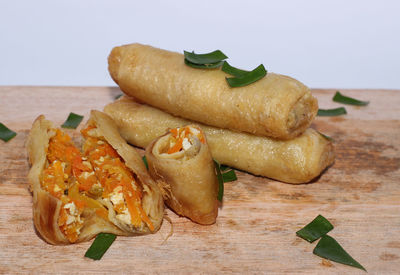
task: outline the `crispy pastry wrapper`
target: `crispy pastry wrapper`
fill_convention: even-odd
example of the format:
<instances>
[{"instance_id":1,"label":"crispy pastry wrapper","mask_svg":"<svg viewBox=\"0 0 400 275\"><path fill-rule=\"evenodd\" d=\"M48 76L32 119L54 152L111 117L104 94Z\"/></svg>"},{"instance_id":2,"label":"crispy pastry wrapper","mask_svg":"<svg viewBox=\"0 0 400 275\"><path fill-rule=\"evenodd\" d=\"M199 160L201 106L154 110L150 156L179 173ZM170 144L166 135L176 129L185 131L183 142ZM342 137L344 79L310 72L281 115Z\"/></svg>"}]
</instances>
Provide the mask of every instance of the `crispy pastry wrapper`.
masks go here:
<instances>
[{"instance_id":1,"label":"crispy pastry wrapper","mask_svg":"<svg viewBox=\"0 0 400 275\"><path fill-rule=\"evenodd\" d=\"M156 139L147 146L145 155L148 162L150 174L154 178L161 184L164 191L164 198L167 205L178 214L189 218L193 221L197 223L206 225L215 223L218 212L218 204L217 200L218 186L218 181L215 172L215 167L207 143L202 143L197 139L193 139L193 144L189 149L170 154L166 153L167 148L171 145L169 139L172 134L168 131L167 133ZM195 128L202 132L200 128L190 124L190 126Z\"/></svg>"},{"instance_id":2,"label":"crispy pastry wrapper","mask_svg":"<svg viewBox=\"0 0 400 275\"><path fill-rule=\"evenodd\" d=\"M335 157L332 143L313 129L308 129L301 135L291 140L284 141L212 127L202 124L198 124L205 133L212 156L221 163L257 175L263 176L284 182L297 184L309 182L316 177L327 167L333 163ZM154 139L165 133L166 129L179 127L193 123L193 122L173 116L150 106L138 103L132 99L125 97L106 106L105 110L114 120L118 126L121 134L128 142L136 146L144 148Z\"/></svg>"},{"instance_id":3,"label":"crispy pastry wrapper","mask_svg":"<svg viewBox=\"0 0 400 275\"><path fill-rule=\"evenodd\" d=\"M35 228L42 238L49 243L56 245L69 244L70 242L61 231L57 223L60 213L60 209L62 204L61 200L51 195L41 187L40 179L44 170L48 164L46 155L50 140L55 134L53 125L41 114L34 122L28 137L26 145L31 166L28 176L31 190L33 194L33 217ZM160 190L148 174L138 153L131 147L126 142L119 134L116 126L110 117L102 112L92 111L89 122L93 122L97 127L98 134L104 137L111 146L118 151L119 155L123 158L127 166L137 175L143 187L143 193L142 206L155 226L154 233L158 230L161 224L163 217L163 205L162 196ZM84 223L76 242L82 242L90 239L94 237L99 233L112 233L118 235L134 235L150 233L150 231L147 227L131 229L123 227L113 221L113 211L109 211L109 221L101 218L95 214L93 209L88 208L83 211L82 216Z\"/></svg>"},{"instance_id":4,"label":"crispy pastry wrapper","mask_svg":"<svg viewBox=\"0 0 400 275\"><path fill-rule=\"evenodd\" d=\"M318 104L308 88L300 82L287 76L272 73L268 73L264 78L248 86L236 88L231 88L226 82L225 78L230 76L219 69L195 69L184 64L184 55L139 44L131 44L114 48L108 58L110 74L124 93L135 98L140 101L163 110L173 115L221 128L229 129L246 132L257 135L283 139L291 139L305 131L310 125L318 110Z\"/></svg>"}]
</instances>

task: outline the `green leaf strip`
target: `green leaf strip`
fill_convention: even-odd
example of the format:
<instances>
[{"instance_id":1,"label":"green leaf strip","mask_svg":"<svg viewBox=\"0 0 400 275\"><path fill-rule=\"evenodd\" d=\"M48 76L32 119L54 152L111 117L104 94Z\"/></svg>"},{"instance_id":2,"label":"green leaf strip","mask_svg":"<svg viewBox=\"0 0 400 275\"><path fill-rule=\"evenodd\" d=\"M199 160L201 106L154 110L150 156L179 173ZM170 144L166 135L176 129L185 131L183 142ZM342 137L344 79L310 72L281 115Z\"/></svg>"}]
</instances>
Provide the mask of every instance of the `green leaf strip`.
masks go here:
<instances>
[{"instance_id":1,"label":"green leaf strip","mask_svg":"<svg viewBox=\"0 0 400 275\"><path fill-rule=\"evenodd\" d=\"M225 182L229 182L237 180L237 178L236 174L234 170L231 170L222 174L224 184Z\"/></svg>"},{"instance_id":2,"label":"green leaf strip","mask_svg":"<svg viewBox=\"0 0 400 275\"><path fill-rule=\"evenodd\" d=\"M94 260L100 260L105 253L114 241L116 239L116 235L108 233L101 233L96 236L96 237L89 249L85 252L85 257L90 258Z\"/></svg>"},{"instance_id":3,"label":"green leaf strip","mask_svg":"<svg viewBox=\"0 0 400 275\"><path fill-rule=\"evenodd\" d=\"M247 73L249 73L249 71L242 70L234 67L230 65L226 60L223 64L221 70L227 73L236 77L239 77Z\"/></svg>"},{"instance_id":4,"label":"green leaf strip","mask_svg":"<svg viewBox=\"0 0 400 275\"><path fill-rule=\"evenodd\" d=\"M369 104L369 101L362 101L346 96L342 94L338 91L337 90L333 98L333 101L341 103L350 105L365 106Z\"/></svg>"},{"instance_id":5,"label":"green leaf strip","mask_svg":"<svg viewBox=\"0 0 400 275\"><path fill-rule=\"evenodd\" d=\"M336 240L328 235L324 235L320 240L316 246L313 251L314 254L329 260L343 264L358 268L366 271L366 269L349 255L341 246Z\"/></svg>"},{"instance_id":6,"label":"green leaf strip","mask_svg":"<svg viewBox=\"0 0 400 275\"><path fill-rule=\"evenodd\" d=\"M0 123L0 139L6 142L7 142L16 136L16 132L15 132L11 130L2 123Z\"/></svg>"},{"instance_id":7,"label":"green leaf strip","mask_svg":"<svg viewBox=\"0 0 400 275\"><path fill-rule=\"evenodd\" d=\"M199 69L213 69L221 67L223 63L223 61L215 62L217 63L203 64L198 64L192 63L189 61L185 59L184 61L186 65L187 65L194 68Z\"/></svg>"},{"instance_id":8,"label":"green leaf strip","mask_svg":"<svg viewBox=\"0 0 400 275\"><path fill-rule=\"evenodd\" d=\"M228 58L222 51L218 50L212 52L204 54L195 54L194 52L190 52L184 51L185 60L186 60L192 63L200 65L216 63L222 61L227 58Z\"/></svg>"},{"instance_id":9,"label":"green leaf strip","mask_svg":"<svg viewBox=\"0 0 400 275\"><path fill-rule=\"evenodd\" d=\"M258 66L258 67L251 71L238 77L226 78L226 80L231 87L241 87L246 86L255 82L263 78L267 73L263 64L262 64Z\"/></svg>"},{"instance_id":10,"label":"green leaf strip","mask_svg":"<svg viewBox=\"0 0 400 275\"><path fill-rule=\"evenodd\" d=\"M347 114L347 112L345 108L343 107L338 107L340 108L330 109L319 109L317 115L318 116L337 116Z\"/></svg>"},{"instance_id":11,"label":"green leaf strip","mask_svg":"<svg viewBox=\"0 0 400 275\"><path fill-rule=\"evenodd\" d=\"M83 119L83 116L76 114L71 112L68 117L66 121L60 126L63 128L65 128L76 129L79 125Z\"/></svg>"},{"instance_id":12,"label":"green leaf strip","mask_svg":"<svg viewBox=\"0 0 400 275\"><path fill-rule=\"evenodd\" d=\"M224 182L222 174L220 168L220 163L218 161L214 160L215 168L217 176L218 182L218 193L217 197L218 201L222 202L222 200L224 192Z\"/></svg>"},{"instance_id":13,"label":"green leaf strip","mask_svg":"<svg viewBox=\"0 0 400 275\"><path fill-rule=\"evenodd\" d=\"M296 235L311 243L318 239L322 236L326 234L334 228L332 224L325 218L321 215L318 215L314 220L298 231L297 230Z\"/></svg>"},{"instance_id":14,"label":"green leaf strip","mask_svg":"<svg viewBox=\"0 0 400 275\"><path fill-rule=\"evenodd\" d=\"M143 156L142 159L145 165L147 170L149 169L147 160L146 156Z\"/></svg>"},{"instance_id":15,"label":"green leaf strip","mask_svg":"<svg viewBox=\"0 0 400 275\"><path fill-rule=\"evenodd\" d=\"M322 133L318 131L317 131L322 137L332 142L335 140L333 138Z\"/></svg>"}]
</instances>

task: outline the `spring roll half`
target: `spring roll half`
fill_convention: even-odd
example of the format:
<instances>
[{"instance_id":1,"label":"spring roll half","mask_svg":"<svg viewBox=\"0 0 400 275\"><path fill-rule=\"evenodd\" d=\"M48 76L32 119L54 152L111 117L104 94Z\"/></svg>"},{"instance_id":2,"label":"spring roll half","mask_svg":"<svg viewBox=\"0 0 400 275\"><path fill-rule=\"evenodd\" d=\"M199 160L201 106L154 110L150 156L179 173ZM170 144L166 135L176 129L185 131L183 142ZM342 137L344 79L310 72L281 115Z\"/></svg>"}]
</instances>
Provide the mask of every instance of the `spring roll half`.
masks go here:
<instances>
[{"instance_id":1,"label":"spring roll half","mask_svg":"<svg viewBox=\"0 0 400 275\"><path fill-rule=\"evenodd\" d=\"M217 194L218 192L218 181L216 176L214 163L211 156L204 134L200 128L194 125L188 125L188 126L171 129L165 134L153 141L147 146L145 155L149 166L149 170L152 177L162 184L162 188L164 191L164 198L167 205L178 214L189 218L196 223L207 225L215 222L218 212Z\"/></svg>"},{"instance_id":2,"label":"spring roll half","mask_svg":"<svg viewBox=\"0 0 400 275\"><path fill-rule=\"evenodd\" d=\"M309 182L316 177L327 167L333 163L335 157L332 143L316 131L310 128L301 135L291 140L284 141L237 132L199 124L206 136L212 156L221 163L257 175L263 176L284 182L297 184ZM118 126L121 134L128 142L136 146L144 148L155 138L165 133L166 129L180 127L193 123L193 122L179 118L147 105L137 103L132 99L125 97L117 101L107 105L104 110L112 117Z\"/></svg>"},{"instance_id":3,"label":"spring roll half","mask_svg":"<svg viewBox=\"0 0 400 275\"><path fill-rule=\"evenodd\" d=\"M310 125L318 110L318 104L308 88L298 81L287 76L269 73L262 79L248 86L237 88L231 88L224 79L229 76L219 69L195 69L184 64L184 55L139 44L131 44L114 48L108 58L110 74L122 91L140 101L163 110L174 115L217 127L247 132L257 135L272 137L280 139L291 139L305 131Z\"/></svg>"},{"instance_id":4,"label":"spring roll half","mask_svg":"<svg viewBox=\"0 0 400 275\"><path fill-rule=\"evenodd\" d=\"M69 135L54 127L51 122L40 116L34 122L27 141L27 148L31 165L28 178L33 196L33 218L35 227L42 238L49 243L56 245L67 244L85 241L91 239L99 233L112 233L118 235L134 235L155 232L160 226L163 216L163 206L161 193L157 186L146 172L146 168L136 158L141 161L139 154L119 136L117 129L111 118L104 113L93 111L90 118L88 128L84 131L86 136L85 147L89 147L88 142L96 141L96 155L89 150L82 153L73 143ZM101 175L107 171L109 175L107 178Z\"/></svg>"}]
</instances>

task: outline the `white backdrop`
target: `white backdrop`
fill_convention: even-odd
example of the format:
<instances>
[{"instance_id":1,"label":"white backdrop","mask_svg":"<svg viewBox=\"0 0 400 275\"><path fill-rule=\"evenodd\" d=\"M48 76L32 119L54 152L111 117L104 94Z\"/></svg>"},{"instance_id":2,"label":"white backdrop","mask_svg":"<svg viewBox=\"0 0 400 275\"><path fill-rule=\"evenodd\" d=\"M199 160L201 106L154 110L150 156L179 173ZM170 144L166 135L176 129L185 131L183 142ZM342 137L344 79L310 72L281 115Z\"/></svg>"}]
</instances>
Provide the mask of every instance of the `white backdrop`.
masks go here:
<instances>
[{"instance_id":1,"label":"white backdrop","mask_svg":"<svg viewBox=\"0 0 400 275\"><path fill-rule=\"evenodd\" d=\"M252 69L261 63L270 71L293 76L312 88L400 88L400 1L354 1L346 0L324 1L318 0L296 1L235 1L231 0L181 1L116 1L94 0L42 1L8 1L0 0L0 85L114 85L107 71L107 56L113 46L134 42L138 42L176 51L193 50L199 53L220 49L228 55L231 64L246 69Z\"/></svg>"}]
</instances>

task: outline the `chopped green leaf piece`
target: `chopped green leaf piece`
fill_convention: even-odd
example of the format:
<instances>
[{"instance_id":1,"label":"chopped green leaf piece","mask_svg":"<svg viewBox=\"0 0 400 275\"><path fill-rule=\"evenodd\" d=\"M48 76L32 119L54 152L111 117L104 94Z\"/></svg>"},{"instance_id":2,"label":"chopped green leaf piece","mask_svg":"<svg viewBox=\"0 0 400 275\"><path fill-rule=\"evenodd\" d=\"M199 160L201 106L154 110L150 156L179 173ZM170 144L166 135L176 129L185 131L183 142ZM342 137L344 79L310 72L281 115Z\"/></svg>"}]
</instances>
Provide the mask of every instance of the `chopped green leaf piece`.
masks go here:
<instances>
[{"instance_id":1,"label":"chopped green leaf piece","mask_svg":"<svg viewBox=\"0 0 400 275\"><path fill-rule=\"evenodd\" d=\"M67 128L76 129L79 125L83 119L83 116L76 114L71 112L68 117L66 121L60 126L63 128Z\"/></svg>"},{"instance_id":2,"label":"chopped green leaf piece","mask_svg":"<svg viewBox=\"0 0 400 275\"><path fill-rule=\"evenodd\" d=\"M234 170L231 170L222 174L224 184L225 182L229 182L237 180L237 178L236 174Z\"/></svg>"},{"instance_id":3,"label":"chopped green leaf piece","mask_svg":"<svg viewBox=\"0 0 400 275\"><path fill-rule=\"evenodd\" d=\"M89 249L85 252L85 257L90 258L94 260L100 260L105 253L114 241L116 239L116 235L108 233L101 233L96 236L96 237Z\"/></svg>"},{"instance_id":4,"label":"chopped green leaf piece","mask_svg":"<svg viewBox=\"0 0 400 275\"><path fill-rule=\"evenodd\" d=\"M224 182L222 174L221 175L220 165L218 161L214 160L215 167L218 181L218 185L219 185L217 198L221 203L222 201L222 200L224 192Z\"/></svg>"},{"instance_id":5,"label":"chopped green leaf piece","mask_svg":"<svg viewBox=\"0 0 400 275\"><path fill-rule=\"evenodd\" d=\"M340 245L336 240L328 235L324 235L320 240L316 246L313 251L314 254L329 260L340 263L355 267L366 271L366 269L349 255Z\"/></svg>"},{"instance_id":6,"label":"chopped green leaf piece","mask_svg":"<svg viewBox=\"0 0 400 275\"><path fill-rule=\"evenodd\" d=\"M190 52L184 51L185 60L189 61L191 63L202 65L207 64L211 64L216 63L222 61L228 57L219 50L217 50L212 52L204 54L195 54L194 52Z\"/></svg>"},{"instance_id":7,"label":"chopped green leaf piece","mask_svg":"<svg viewBox=\"0 0 400 275\"><path fill-rule=\"evenodd\" d=\"M143 156L142 159L145 165L147 170L149 169L147 160L146 156Z\"/></svg>"},{"instance_id":8,"label":"chopped green leaf piece","mask_svg":"<svg viewBox=\"0 0 400 275\"><path fill-rule=\"evenodd\" d=\"M314 220L298 231L297 230L296 235L311 243L313 242L322 236L326 234L334 228L332 224L325 218L321 215L318 215Z\"/></svg>"},{"instance_id":9,"label":"chopped green leaf piece","mask_svg":"<svg viewBox=\"0 0 400 275\"><path fill-rule=\"evenodd\" d=\"M0 139L1 139L6 142L7 142L16 136L16 132L15 132L11 130L2 123L0 123Z\"/></svg>"},{"instance_id":10,"label":"chopped green leaf piece","mask_svg":"<svg viewBox=\"0 0 400 275\"><path fill-rule=\"evenodd\" d=\"M238 77L226 78L226 80L231 87L241 87L246 86L259 80L263 78L267 73L264 66L262 64L258 66L258 67L251 71Z\"/></svg>"},{"instance_id":11,"label":"chopped green leaf piece","mask_svg":"<svg viewBox=\"0 0 400 275\"><path fill-rule=\"evenodd\" d=\"M365 106L369 104L369 101L362 101L349 97L346 96L342 94L338 91L337 90L333 98L333 101L341 103L350 105Z\"/></svg>"},{"instance_id":12,"label":"chopped green leaf piece","mask_svg":"<svg viewBox=\"0 0 400 275\"><path fill-rule=\"evenodd\" d=\"M317 115L318 116L337 116L347 114L347 112L345 108L343 107L338 107L340 108L330 109L319 109Z\"/></svg>"},{"instance_id":13,"label":"chopped green leaf piece","mask_svg":"<svg viewBox=\"0 0 400 275\"><path fill-rule=\"evenodd\" d=\"M242 70L234 67L230 65L226 60L223 64L221 70L227 73L236 77L242 76L243 75L247 73L249 73L249 71Z\"/></svg>"},{"instance_id":14,"label":"chopped green leaf piece","mask_svg":"<svg viewBox=\"0 0 400 275\"><path fill-rule=\"evenodd\" d=\"M213 69L221 67L223 63L223 61L215 62L217 63L203 64L198 64L192 63L189 61L185 59L185 64L191 67L199 69Z\"/></svg>"},{"instance_id":15,"label":"chopped green leaf piece","mask_svg":"<svg viewBox=\"0 0 400 275\"><path fill-rule=\"evenodd\" d=\"M326 135L321 133L322 132L317 131L321 136L328 140L333 142L335 140L331 137Z\"/></svg>"},{"instance_id":16,"label":"chopped green leaf piece","mask_svg":"<svg viewBox=\"0 0 400 275\"><path fill-rule=\"evenodd\" d=\"M228 166L226 165L222 165L221 163L220 168L221 172L223 172L229 169L232 169Z\"/></svg>"},{"instance_id":17,"label":"chopped green leaf piece","mask_svg":"<svg viewBox=\"0 0 400 275\"><path fill-rule=\"evenodd\" d=\"M118 94L120 95L115 96L114 100L116 100L123 96L123 94Z\"/></svg>"}]
</instances>

